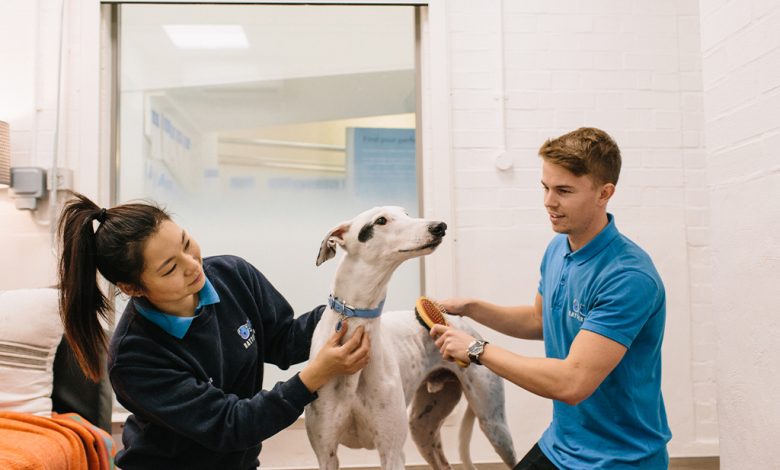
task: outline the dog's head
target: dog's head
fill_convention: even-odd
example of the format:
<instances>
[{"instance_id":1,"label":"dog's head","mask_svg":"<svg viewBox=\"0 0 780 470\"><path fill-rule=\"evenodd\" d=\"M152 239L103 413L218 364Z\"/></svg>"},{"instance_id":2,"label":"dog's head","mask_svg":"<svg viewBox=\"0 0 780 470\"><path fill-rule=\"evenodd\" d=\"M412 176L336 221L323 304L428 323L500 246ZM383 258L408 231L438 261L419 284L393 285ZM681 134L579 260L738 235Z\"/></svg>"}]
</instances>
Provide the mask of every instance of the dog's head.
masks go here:
<instances>
[{"instance_id":1,"label":"dog's head","mask_svg":"<svg viewBox=\"0 0 780 470\"><path fill-rule=\"evenodd\" d=\"M355 254L368 261L379 259L386 261L400 261L429 254L440 244L448 226L443 222L410 217L403 208L394 206L374 207L343 223L330 230L323 240L316 261L317 266L334 257L337 245L350 254Z\"/></svg>"}]
</instances>

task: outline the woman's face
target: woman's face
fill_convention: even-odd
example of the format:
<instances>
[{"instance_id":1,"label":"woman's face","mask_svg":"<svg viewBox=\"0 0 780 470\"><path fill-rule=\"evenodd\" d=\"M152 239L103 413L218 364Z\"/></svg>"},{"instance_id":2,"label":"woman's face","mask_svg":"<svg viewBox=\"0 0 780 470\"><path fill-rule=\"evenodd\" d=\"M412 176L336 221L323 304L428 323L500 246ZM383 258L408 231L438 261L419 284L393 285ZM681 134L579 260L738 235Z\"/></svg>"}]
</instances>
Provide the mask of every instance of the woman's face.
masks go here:
<instances>
[{"instance_id":1,"label":"woman's face","mask_svg":"<svg viewBox=\"0 0 780 470\"><path fill-rule=\"evenodd\" d=\"M141 280L143 287L142 295L146 297L152 304L164 311L170 310L165 307L174 306L184 301L188 301L202 289L205 283L205 277L203 273L200 246L183 229L169 219L161 223L157 232L150 236L146 242L143 250L144 264Z\"/></svg>"}]
</instances>

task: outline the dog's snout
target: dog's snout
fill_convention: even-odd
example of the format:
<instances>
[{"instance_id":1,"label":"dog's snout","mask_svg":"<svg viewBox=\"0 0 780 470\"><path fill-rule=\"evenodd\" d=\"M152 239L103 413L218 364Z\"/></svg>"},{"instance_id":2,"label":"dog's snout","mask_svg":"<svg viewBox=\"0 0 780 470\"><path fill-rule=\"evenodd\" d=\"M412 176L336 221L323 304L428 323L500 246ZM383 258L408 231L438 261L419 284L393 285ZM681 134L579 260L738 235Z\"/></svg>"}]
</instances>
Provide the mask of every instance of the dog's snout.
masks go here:
<instances>
[{"instance_id":1,"label":"dog's snout","mask_svg":"<svg viewBox=\"0 0 780 470\"><path fill-rule=\"evenodd\" d=\"M429 232L433 235L437 237L442 237L446 234L447 224L443 222L438 222L440 223L431 224L429 227Z\"/></svg>"}]
</instances>

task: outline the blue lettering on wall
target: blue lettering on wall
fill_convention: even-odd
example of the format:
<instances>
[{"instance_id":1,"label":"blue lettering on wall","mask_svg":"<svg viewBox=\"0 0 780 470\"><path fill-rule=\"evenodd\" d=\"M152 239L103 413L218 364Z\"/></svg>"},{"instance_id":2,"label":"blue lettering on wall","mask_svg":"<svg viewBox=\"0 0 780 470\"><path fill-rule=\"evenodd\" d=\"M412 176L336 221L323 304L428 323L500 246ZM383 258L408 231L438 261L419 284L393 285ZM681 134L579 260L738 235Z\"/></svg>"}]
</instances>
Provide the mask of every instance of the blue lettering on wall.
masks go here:
<instances>
[{"instance_id":1,"label":"blue lettering on wall","mask_svg":"<svg viewBox=\"0 0 780 470\"><path fill-rule=\"evenodd\" d=\"M165 134L174 142L187 150L190 150L191 144L191 138L174 125L172 121L168 119L165 115L162 115L162 129L164 134ZM152 110L151 113L152 124L156 127L160 127L160 114L156 111Z\"/></svg>"}]
</instances>

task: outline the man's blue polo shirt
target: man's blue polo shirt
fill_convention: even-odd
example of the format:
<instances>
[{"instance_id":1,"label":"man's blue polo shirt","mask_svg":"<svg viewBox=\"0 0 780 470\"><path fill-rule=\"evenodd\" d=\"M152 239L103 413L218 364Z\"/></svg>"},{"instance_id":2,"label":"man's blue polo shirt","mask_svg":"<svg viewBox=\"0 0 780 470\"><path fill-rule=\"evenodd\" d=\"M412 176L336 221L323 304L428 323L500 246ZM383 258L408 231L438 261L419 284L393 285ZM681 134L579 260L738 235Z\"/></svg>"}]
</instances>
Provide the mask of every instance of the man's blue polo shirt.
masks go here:
<instances>
[{"instance_id":1,"label":"man's blue polo shirt","mask_svg":"<svg viewBox=\"0 0 780 470\"><path fill-rule=\"evenodd\" d=\"M154 307L144 298L134 298L133 301L138 312L150 321L158 326L171 335L179 339L183 338L190 327L193 321L201 312L204 306L214 304L220 301L219 296L210 281L206 278L204 286L199 292L199 302L192 317L184 317L168 314L161 312Z\"/></svg>"},{"instance_id":2,"label":"man's blue polo shirt","mask_svg":"<svg viewBox=\"0 0 780 470\"><path fill-rule=\"evenodd\" d=\"M618 232L612 215L608 214L608 225L593 239L579 250L572 252L565 234L557 235L549 245L542 261L539 291L543 299L543 333L547 358L566 359L573 340L581 329L589 330L622 344L628 349L622 360L589 398L574 406L553 400L553 420L538 443L547 457L561 469L666 469L668 465L667 442L671 439L661 389L661 349L666 315L664 286L650 258L640 247Z\"/></svg>"}]
</instances>

